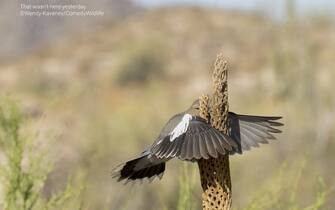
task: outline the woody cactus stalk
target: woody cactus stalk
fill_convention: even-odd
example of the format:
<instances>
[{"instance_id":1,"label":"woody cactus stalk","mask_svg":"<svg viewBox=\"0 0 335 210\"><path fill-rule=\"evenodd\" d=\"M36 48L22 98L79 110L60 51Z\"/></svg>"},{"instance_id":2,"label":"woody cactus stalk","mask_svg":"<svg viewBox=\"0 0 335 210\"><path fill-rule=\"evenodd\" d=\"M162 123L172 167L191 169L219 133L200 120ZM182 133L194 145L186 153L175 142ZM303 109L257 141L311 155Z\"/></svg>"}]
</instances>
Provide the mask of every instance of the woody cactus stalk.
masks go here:
<instances>
[{"instance_id":1,"label":"woody cactus stalk","mask_svg":"<svg viewBox=\"0 0 335 210\"><path fill-rule=\"evenodd\" d=\"M202 197L202 204L203 210L226 210L230 209L232 201L231 190L231 183L229 163L229 154L218 155L218 158L200 159L198 163L201 181L201 185L203 190ZM210 122L211 126L227 135L228 135L228 95L227 72L227 64L223 59L222 53L217 56L217 57L213 74L213 93L211 99L206 95L200 96L200 116L208 122Z\"/></svg>"}]
</instances>

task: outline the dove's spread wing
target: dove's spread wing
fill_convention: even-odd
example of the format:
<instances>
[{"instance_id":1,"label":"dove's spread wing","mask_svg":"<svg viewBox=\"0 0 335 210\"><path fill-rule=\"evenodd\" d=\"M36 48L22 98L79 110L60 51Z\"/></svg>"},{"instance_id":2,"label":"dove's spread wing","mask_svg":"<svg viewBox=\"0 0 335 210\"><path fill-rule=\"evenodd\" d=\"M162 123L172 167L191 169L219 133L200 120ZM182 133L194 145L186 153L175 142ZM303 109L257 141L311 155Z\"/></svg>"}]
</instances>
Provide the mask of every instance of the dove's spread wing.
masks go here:
<instances>
[{"instance_id":1,"label":"dove's spread wing","mask_svg":"<svg viewBox=\"0 0 335 210\"><path fill-rule=\"evenodd\" d=\"M189 114L176 115L174 120L173 118L168 122L175 122L173 123L168 123L163 130L163 135L161 134L157 141L153 144L150 150L151 154L152 154L159 158L168 158L177 157L183 160L190 160L213 157L216 158L220 154L224 154L237 150L237 143L233 139L212 127L208 124L202 118L193 116Z\"/></svg>"},{"instance_id":2,"label":"dove's spread wing","mask_svg":"<svg viewBox=\"0 0 335 210\"><path fill-rule=\"evenodd\" d=\"M228 117L229 123L229 136L234 139L238 146L238 150L234 150L229 154L241 153L245 150L250 150L251 147L257 147L261 144L265 144L269 142L267 141L276 138L271 134L276 133L280 133L281 131L275 127L284 125L281 123L276 121L282 118L280 117L268 117L260 116L240 115L230 112Z\"/></svg>"}]
</instances>

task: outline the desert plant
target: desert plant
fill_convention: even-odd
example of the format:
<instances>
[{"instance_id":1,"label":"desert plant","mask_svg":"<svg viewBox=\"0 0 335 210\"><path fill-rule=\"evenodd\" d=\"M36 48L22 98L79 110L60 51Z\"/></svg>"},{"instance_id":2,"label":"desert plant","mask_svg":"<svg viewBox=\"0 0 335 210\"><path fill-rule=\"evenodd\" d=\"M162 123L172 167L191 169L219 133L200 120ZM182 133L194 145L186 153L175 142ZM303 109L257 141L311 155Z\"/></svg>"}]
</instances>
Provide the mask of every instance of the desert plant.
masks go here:
<instances>
[{"instance_id":1,"label":"desert plant","mask_svg":"<svg viewBox=\"0 0 335 210\"><path fill-rule=\"evenodd\" d=\"M184 163L182 169L182 174L179 178L179 194L177 206L177 210L190 210L194 209L194 205L192 194L193 188L192 179L194 174L192 169L188 166L190 165L186 163Z\"/></svg>"},{"instance_id":2,"label":"desert plant","mask_svg":"<svg viewBox=\"0 0 335 210\"><path fill-rule=\"evenodd\" d=\"M1 199L1 209L8 210L17 210L60 209L81 209L82 205L76 198L81 194L82 188L73 186L73 181L69 181L64 190L53 194L48 198L41 193L47 178L52 168L52 163L49 161L45 151L41 151L35 147L34 140L23 133L24 121L22 114L16 103L3 96L0 101L0 146L4 161L0 166L0 175L1 185L3 192L3 196Z\"/></svg>"},{"instance_id":3,"label":"desert plant","mask_svg":"<svg viewBox=\"0 0 335 210\"><path fill-rule=\"evenodd\" d=\"M303 180L303 176L306 171L306 161L303 161L297 165L299 166L292 166L297 169L292 176L288 175L289 168L286 163L283 164L278 173L275 177L271 179L269 183L252 196L253 198L244 210L265 210L269 209L278 210L284 209L291 210L317 210L324 209L327 202L328 197L331 191L330 187L328 187L322 177L318 177L315 183L316 188L314 192L312 192L314 199L311 203L307 204L302 204L300 197L298 196L301 191Z\"/></svg>"}]
</instances>

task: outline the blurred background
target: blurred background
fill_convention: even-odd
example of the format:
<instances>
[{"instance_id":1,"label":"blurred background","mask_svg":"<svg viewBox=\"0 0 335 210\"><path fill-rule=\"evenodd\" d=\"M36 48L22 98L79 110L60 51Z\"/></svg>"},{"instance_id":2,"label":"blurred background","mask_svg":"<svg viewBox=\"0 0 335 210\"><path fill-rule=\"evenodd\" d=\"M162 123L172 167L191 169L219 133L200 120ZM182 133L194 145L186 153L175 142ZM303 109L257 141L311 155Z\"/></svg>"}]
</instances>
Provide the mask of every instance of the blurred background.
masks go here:
<instances>
[{"instance_id":1,"label":"blurred background","mask_svg":"<svg viewBox=\"0 0 335 210\"><path fill-rule=\"evenodd\" d=\"M200 181L196 164L184 164L178 161L170 161L163 179L149 184L123 186L110 178L111 169L120 163L136 156L156 138L164 124L172 115L185 109L200 95L211 91L211 75L216 55L222 51L229 64L229 89L230 111L246 114L283 116L283 133L277 136L278 140L231 158L231 172L233 187L233 209L334 209L335 169L334 165L335 151L335 2L330 0L315 1L309 0L290 0L268 1L263 0L233 1L149 0L57 1L57 4L85 4L88 10L99 10L105 13L101 16L54 16L48 17L20 16L21 4L37 5L56 2L43 0L16 1L2 0L0 4L0 89L2 95L8 95L18 101L28 122L28 126L34 130L39 143L45 145L47 157L55 163L46 180L42 191L43 197L64 188L69 176L80 171L85 173L84 209L108 209L112 210L129 209L147 210L168 209L200 209L201 197Z\"/></svg>"}]
</instances>

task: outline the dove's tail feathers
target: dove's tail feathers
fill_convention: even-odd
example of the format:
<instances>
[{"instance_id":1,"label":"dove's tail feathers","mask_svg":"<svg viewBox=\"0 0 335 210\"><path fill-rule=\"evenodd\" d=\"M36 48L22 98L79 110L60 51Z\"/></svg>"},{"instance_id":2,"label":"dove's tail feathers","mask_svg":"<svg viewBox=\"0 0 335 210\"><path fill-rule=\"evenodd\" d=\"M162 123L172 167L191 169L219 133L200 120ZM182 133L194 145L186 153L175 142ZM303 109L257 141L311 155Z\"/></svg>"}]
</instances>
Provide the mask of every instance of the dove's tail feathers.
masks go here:
<instances>
[{"instance_id":1,"label":"dove's tail feathers","mask_svg":"<svg viewBox=\"0 0 335 210\"><path fill-rule=\"evenodd\" d=\"M125 180L125 184L129 182L138 180L142 180L146 178L151 182L155 177L159 177L159 179L161 179L165 170L165 162L161 162L157 163L150 162L149 158L146 156L142 156L144 157L137 158L120 165L114 169L112 173L112 177L117 179L119 181Z\"/></svg>"}]
</instances>

